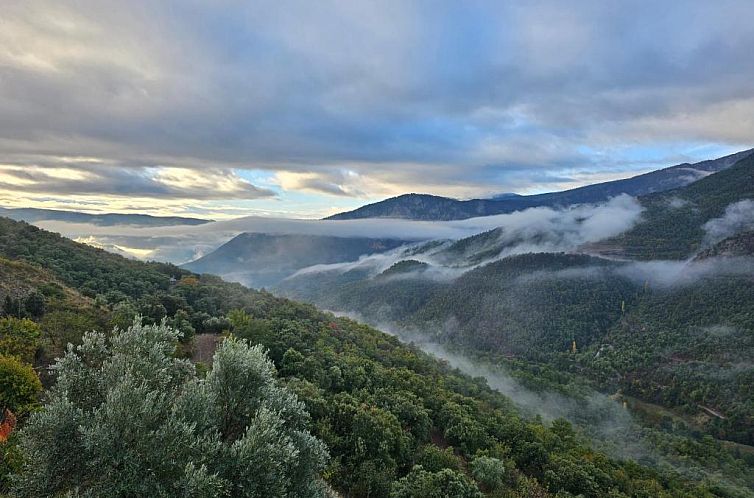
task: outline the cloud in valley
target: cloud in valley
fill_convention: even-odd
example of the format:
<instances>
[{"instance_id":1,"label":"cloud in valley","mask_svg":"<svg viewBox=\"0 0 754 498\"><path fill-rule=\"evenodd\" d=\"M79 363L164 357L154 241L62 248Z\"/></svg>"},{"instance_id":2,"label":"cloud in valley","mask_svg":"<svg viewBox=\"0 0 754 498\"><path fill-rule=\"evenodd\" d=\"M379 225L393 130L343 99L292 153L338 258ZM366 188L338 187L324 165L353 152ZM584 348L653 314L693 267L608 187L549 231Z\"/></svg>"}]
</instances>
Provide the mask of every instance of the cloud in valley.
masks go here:
<instances>
[{"instance_id":1,"label":"cloud in valley","mask_svg":"<svg viewBox=\"0 0 754 498\"><path fill-rule=\"evenodd\" d=\"M747 230L754 230L754 200L746 199L732 204L727 207L723 216L708 221L704 226L706 233L706 243L712 243L719 241L736 233Z\"/></svg>"},{"instance_id":2,"label":"cloud in valley","mask_svg":"<svg viewBox=\"0 0 754 498\"><path fill-rule=\"evenodd\" d=\"M511 237L506 254L528 252L535 250L568 250L586 242L590 242L616 235L629 228L639 220L642 208L633 197L621 195L603 204L576 206L562 210L546 207L532 208L513 213L460 220L437 222L391 219L340 220L336 221L289 219L265 217L247 217L221 221L195 226L180 226L153 228L122 226L109 227L53 221L36 222L40 227L61 233L71 238L94 237L100 244L151 250L148 257L180 263L187 262L208 252L240 233L247 232L278 234L303 234L348 237L393 238L414 241L442 239L459 239L496 228L503 228L503 237Z\"/></svg>"}]
</instances>

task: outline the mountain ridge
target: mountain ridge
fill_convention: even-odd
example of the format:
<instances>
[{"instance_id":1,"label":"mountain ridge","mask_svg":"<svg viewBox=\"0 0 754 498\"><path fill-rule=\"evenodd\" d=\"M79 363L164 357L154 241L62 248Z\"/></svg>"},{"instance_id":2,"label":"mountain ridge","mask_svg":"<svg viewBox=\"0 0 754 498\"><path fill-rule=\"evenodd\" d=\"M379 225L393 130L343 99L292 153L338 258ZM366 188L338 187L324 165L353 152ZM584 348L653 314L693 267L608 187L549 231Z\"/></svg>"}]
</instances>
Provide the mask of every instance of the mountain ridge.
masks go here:
<instances>
[{"instance_id":1,"label":"mountain ridge","mask_svg":"<svg viewBox=\"0 0 754 498\"><path fill-rule=\"evenodd\" d=\"M564 206L576 204L600 202L621 194L636 196L665 191L688 185L712 173L724 170L741 160L752 155L754 149L749 149L732 154L696 163L683 163L628 178L588 185L563 191L531 195L512 196L506 193L502 199L497 196L487 199L462 200L428 194L411 193L401 195L363 206L354 210L329 216L325 220L339 220L369 218L397 218L432 221L442 221L464 219L474 217L508 213L526 208L544 206Z\"/></svg>"},{"instance_id":2,"label":"mountain ridge","mask_svg":"<svg viewBox=\"0 0 754 498\"><path fill-rule=\"evenodd\" d=\"M156 216L145 214L134 214L112 213L93 214L76 211L34 208L8 208L0 207L0 215L18 221L23 221L30 223L41 221L60 221L74 223L87 223L102 226L127 225L150 226L193 225L201 225L215 220L176 216Z\"/></svg>"}]
</instances>

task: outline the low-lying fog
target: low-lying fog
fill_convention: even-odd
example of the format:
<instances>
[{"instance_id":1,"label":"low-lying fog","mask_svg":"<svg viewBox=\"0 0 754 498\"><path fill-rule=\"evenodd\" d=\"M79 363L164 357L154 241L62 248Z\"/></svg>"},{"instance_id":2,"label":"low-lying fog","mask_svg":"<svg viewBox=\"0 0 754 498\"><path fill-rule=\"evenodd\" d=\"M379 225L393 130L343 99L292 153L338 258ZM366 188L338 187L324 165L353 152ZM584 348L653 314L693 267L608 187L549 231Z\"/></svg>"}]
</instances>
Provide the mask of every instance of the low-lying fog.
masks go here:
<instances>
[{"instance_id":1,"label":"low-lying fog","mask_svg":"<svg viewBox=\"0 0 754 498\"><path fill-rule=\"evenodd\" d=\"M564 418L580 429L596 446L617 458L642 460L653 465L672 464L652 447L652 443L645 439L639 424L618 398L614 399L606 395L586 387L581 387L579 395L571 397L554 391L534 391L526 387L512 376L504 366L470 358L462 353L451 350L440 344L427 340L428 335L419 330L406 330L395 324L380 322L371 325L417 347L423 351L444 361L450 366L469 376L484 378L489 387L507 396L517 407L530 416L541 417L546 423L558 418ZM335 313L365 323L370 322L357 313Z\"/></svg>"},{"instance_id":2,"label":"low-lying fog","mask_svg":"<svg viewBox=\"0 0 754 498\"><path fill-rule=\"evenodd\" d=\"M452 221L421 221L394 219L329 220L311 220L247 217L192 226L143 227L122 225L109 227L53 221L39 221L34 223L42 228L60 233L64 236L136 258L167 261L179 264L189 262L210 252L240 233L249 232L276 234L298 234L403 239L410 240L459 239L500 227L507 236L525 241L538 238L551 250L564 250L586 242L592 242L616 235L630 228L640 219L642 208L636 199L627 195L620 195L603 204L574 206L561 209L545 207L532 208L514 213Z\"/></svg>"}]
</instances>

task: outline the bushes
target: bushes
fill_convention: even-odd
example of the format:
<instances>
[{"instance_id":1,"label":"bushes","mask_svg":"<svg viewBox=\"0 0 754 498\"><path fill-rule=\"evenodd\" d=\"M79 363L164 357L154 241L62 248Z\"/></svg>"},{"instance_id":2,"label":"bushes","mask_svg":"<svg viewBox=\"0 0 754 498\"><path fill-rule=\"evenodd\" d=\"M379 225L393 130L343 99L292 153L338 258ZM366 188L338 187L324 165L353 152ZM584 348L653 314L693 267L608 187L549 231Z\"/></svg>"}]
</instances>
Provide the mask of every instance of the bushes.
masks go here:
<instances>
[{"instance_id":1,"label":"bushes","mask_svg":"<svg viewBox=\"0 0 754 498\"><path fill-rule=\"evenodd\" d=\"M198 379L192 363L173 357L179 334L164 325L142 326L138 321L125 331L115 333L109 341L100 333L86 333L82 346L70 349L56 365L57 383L50 391L45 410L32 415L21 433L21 446L25 459L23 470L16 480L16 493L22 497L74 494L117 497L136 496L291 496L310 497L325 496L318 474L326 458L324 446L306 431L308 416L295 396L276 384L274 368L259 347L250 347L244 342L231 339L223 342L215 356L212 369L204 379Z\"/></svg>"},{"instance_id":2,"label":"bushes","mask_svg":"<svg viewBox=\"0 0 754 498\"><path fill-rule=\"evenodd\" d=\"M444 469L437 472L430 472L425 470L420 466L415 466L407 476L401 479L394 485L389 498L482 498L482 494L471 480L463 474L449 469Z\"/></svg>"},{"instance_id":3,"label":"bushes","mask_svg":"<svg viewBox=\"0 0 754 498\"><path fill-rule=\"evenodd\" d=\"M474 479L487 490L494 490L503 486L505 475L505 468L503 463L500 459L484 456L479 456L472 461L471 466Z\"/></svg>"},{"instance_id":4,"label":"bushes","mask_svg":"<svg viewBox=\"0 0 754 498\"><path fill-rule=\"evenodd\" d=\"M417 464L421 466L426 470L432 472L437 472L443 469L460 470L463 460L459 457L455 455L452 447L441 449L433 445L427 445L421 448L417 460Z\"/></svg>"},{"instance_id":5,"label":"bushes","mask_svg":"<svg viewBox=\"0 0 754 498\"><path fill-rule=\"evenodd\" d=\"M29 363L33 362L35 354L39 346L41 336L39 326L34 322L28 319L20 319L9 317L7 318L0 318L0 354L7 356L14 356L25 362Z\"/></svg>"},{"instance_id":6,"label":"bushes","mask_svg":"<svg viewBox=\"0 0 754 498\"><path fill-rule=\"evenodd\" d=\"M42 386L38 376L31 366L22 362L16 357L0 356L0 411L8 409L17 414L26 414L36 405L37 397L42 390Z\"/></svg>"}]
</instances>

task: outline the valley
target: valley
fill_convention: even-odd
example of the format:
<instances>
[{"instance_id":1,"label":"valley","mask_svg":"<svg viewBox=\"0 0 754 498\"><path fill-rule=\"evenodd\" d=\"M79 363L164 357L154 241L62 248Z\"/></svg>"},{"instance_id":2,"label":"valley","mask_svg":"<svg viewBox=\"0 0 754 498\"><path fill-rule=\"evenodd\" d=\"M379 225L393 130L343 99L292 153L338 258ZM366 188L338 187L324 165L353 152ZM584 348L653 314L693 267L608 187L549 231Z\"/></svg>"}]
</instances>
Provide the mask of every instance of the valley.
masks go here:
<instances>
[{"instance_id":1,"label":"valley","mask_svg":"<svg viewBox=\"0 0 754 498\"><path fill-rule=\"evenodd\" d=\"M0 10L0 498L754 498L754 2L750 0L464 2L384 0L270 1L10 0Z\"/></svg>"},{"instance_id":2,"label":"valley","mask_svg":"<svg viewBox=\"0 0 754 498\"><path fill-rule=\"evenodd\" d=\"M66 342L78 343L87 328L128 327L134 313L150 324L165 318L185 334L179 349L201 364L208 364L223 335L230 333L264 345L288 387L302 397L316 422L312 430L336 453L328 482L357 496L387 493L388 481L407 472L405 464L435 445L452 447L468 464L479 450L521 470L522 476L508 486L523 486L528 472L539 473L509 451L464 439L473 435L454 436L435 401L422 401L429 419L414 410L427 391L394 392L394 370L409 364L380 352L385 346L399 356L410 355L414 376L449 376L449 390L487 402L527 423L556 428L567 421L579 446L620 461L629 459L665 477L692 482L719 496L751 496L754 492L754 406L751 356L754 351L754 254L750 243L753 230L754 158L747 158L685 186L636 198L623 193L603 203L534 207L515 212L411 230L413 221L385 222L374 237L361 236L377 225L328 227L327 221L299 225L311 233L242 233L181 268L168 263L141 262L82 245L22 223L4 221L0 245L7 281L5 314L37 320L43 335L33 362L40 368L64 352ZM400 417L420 417L426 428L403 441L399 431L380 464L341 439L351 428L330 432L343 414L346 391L355 403L367 403ZM190 234L233 234L208 224L162 230L161 237L184 239ZM384 370L391 395L354 376ZM151 227L127 227L128 238L149 240ZM251 291L238 284L228 284L210 274L270 291ZM312 303L332 315L274 296ZM119 225L99 229L116 235ZM363 353L379 363L363 364ZM44 303L36 312L30 303L35 300ZM343 364L345 350L354 355Z\"/></svg>"}]
</instances>

